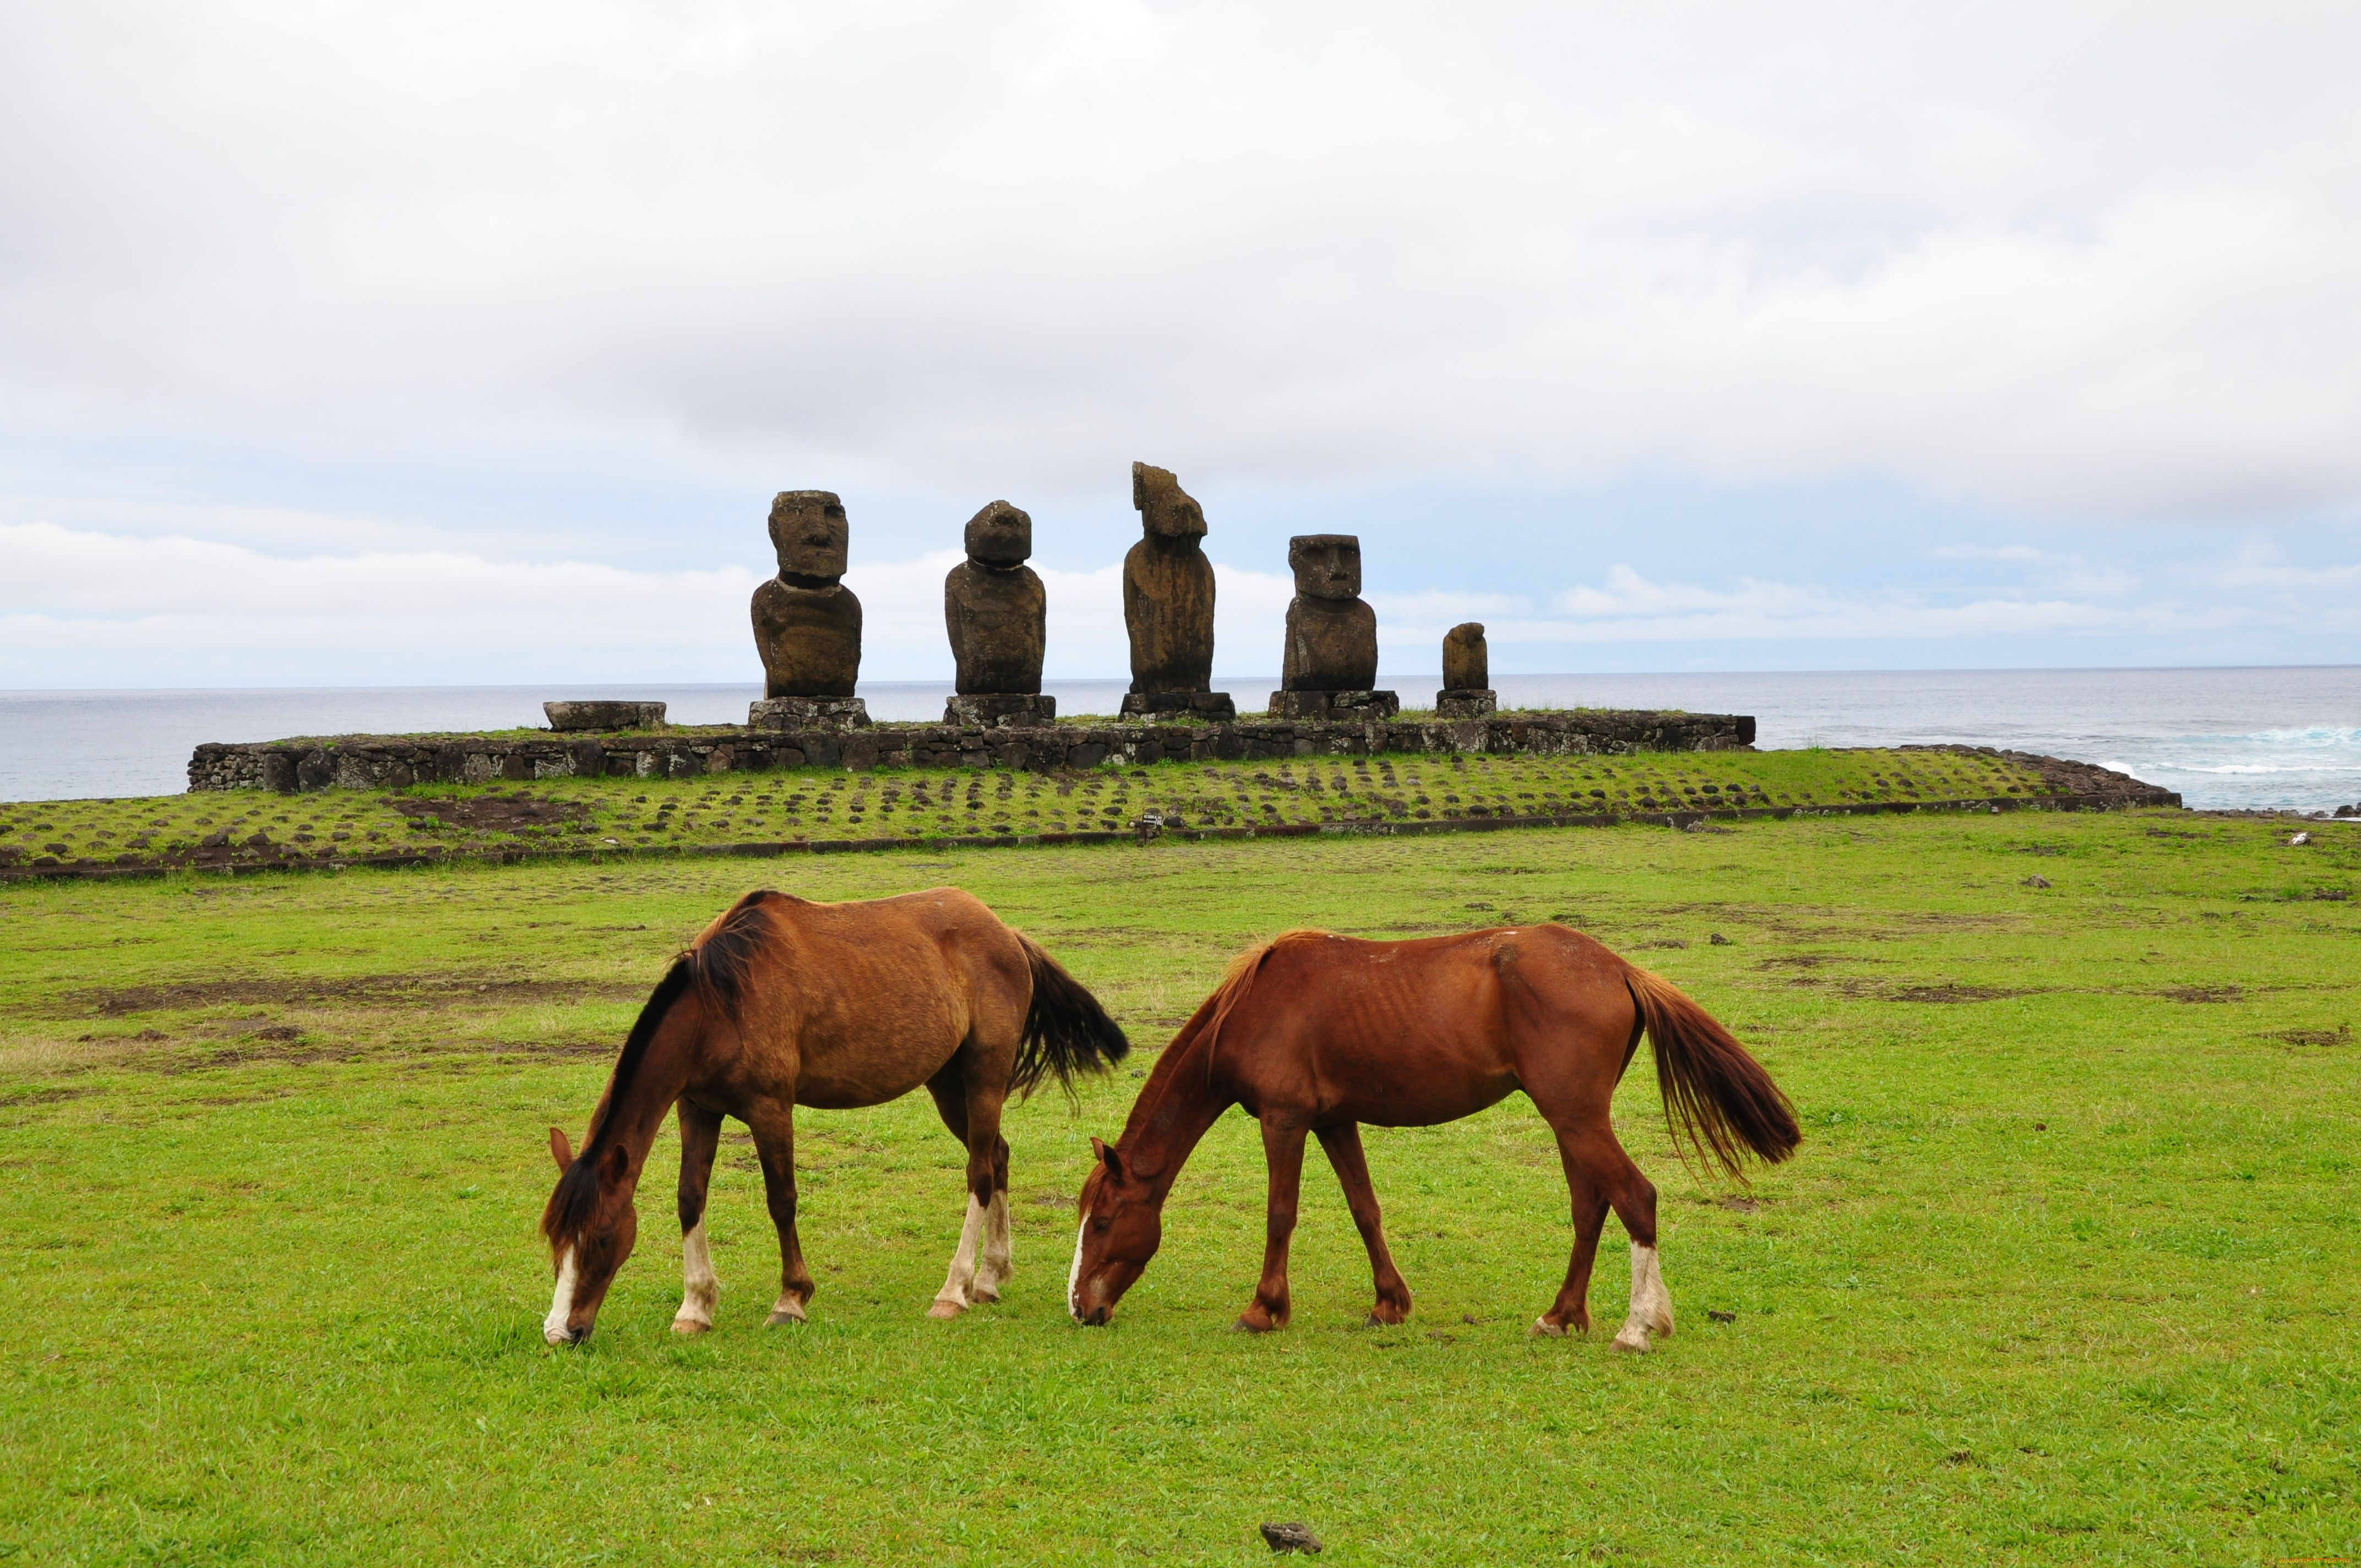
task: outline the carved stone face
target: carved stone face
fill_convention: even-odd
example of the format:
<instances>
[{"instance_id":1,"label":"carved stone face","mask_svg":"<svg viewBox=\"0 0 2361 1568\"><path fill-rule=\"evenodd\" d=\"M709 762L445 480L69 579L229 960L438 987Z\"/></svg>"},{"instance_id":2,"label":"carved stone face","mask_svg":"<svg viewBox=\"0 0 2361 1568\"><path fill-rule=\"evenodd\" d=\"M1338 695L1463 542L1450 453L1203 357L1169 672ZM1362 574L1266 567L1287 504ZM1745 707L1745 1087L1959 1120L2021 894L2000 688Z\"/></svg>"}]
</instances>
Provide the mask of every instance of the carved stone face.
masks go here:
<instances>
[{"instance_id":1,"label":"carved stone face","mask_svg":"<svg viewBox=\"0 0 2361 1568\"><path fill-rule=\"evenodd\" d=\"M840 577L847 568L848 526L844 507L836 493L807 490L778 493L771 511L768 527L782 574L832 580Z\"/></svg>"},{"instance_id":2,"label":"carved stone face","mask_svg":"<svg viewBox=\"0 0 2361 1568\"><path fill-rule=\"evenodd\" d=\"M964 543L967 555L979 564L996 566L1014 566L1027 560L1031 552L1031 525L1028 514L1003 500L995 500L981 510L965 526Z\"/></svg>"},{"instance_id":3,"label":"carved stone face","mask_svg":"<svg viewBox=\"0 0 2361 1568\"><path fill-rule=\"evenodd\" d=\"M1208 532L1202 507L1180 488L1172 472L1137 462L1133 465L1135 506L1141 513L1146 534L1173 539L1201 539Z\"/></svg>"},{"instance_id":4,"label":"carved stone face","mask_svg":"<svg viewBox=\"0 0 2361 1568\"><path fill-rule=\"evenodd\" d=\"M1294 574L1297 592L1307 597L1345 600L1357 598L1361 587L1361 559L1357 536L1343 534L1320 534L1291 537L1288 559Z\"/></svg>"}]
</instances>

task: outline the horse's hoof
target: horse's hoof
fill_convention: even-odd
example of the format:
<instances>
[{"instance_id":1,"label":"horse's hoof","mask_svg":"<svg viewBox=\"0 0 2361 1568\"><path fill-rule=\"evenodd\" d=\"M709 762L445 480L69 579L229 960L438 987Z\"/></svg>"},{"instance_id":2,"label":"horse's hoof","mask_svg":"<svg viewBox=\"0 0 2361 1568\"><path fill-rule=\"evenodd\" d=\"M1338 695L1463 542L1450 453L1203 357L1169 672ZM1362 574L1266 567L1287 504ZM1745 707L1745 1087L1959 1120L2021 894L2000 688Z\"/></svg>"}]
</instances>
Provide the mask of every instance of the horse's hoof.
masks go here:
<instances>
[{"instance_id":1,"label":"horse's hoof","mask_svg":"<svg viewBox=\"0 0 2361 1568\"><path fill-rule=\"evenodd\" d=\"M971 1305L986 1304L997 1304L1001 1299L999 1290L993 1287L979 1287L971 1292L969 1301Z\"/></svg>"},{"instance_id":2,"label":"horse's hoof","mask_svg":"<svg viewBox=\"0 0 2361 1568\"><path fill-rule=\"evenodd\" d=\"M1532 1335L1553 1337L1565 1337L1567 1331L1565 1325L1553 1323L1544 1317L1536 1320L1530 1332Z\"/></svg>"},{"instance_id":3,"label":"horse's hoof","mask_svg":"<svg viewBox=\"0 0 2361 1568\"><path fill-rule=\"evenodd\" d=\"M1272 1332L1279 1325L1269 1321L1259 1321L1246 1315L1242 1315L1233 1323L1233 1332L1259 1334Z\"/></svg>"},{"instance_id":4,"label":"horse's hoof","mask_svg":"<svg viewBox=\"0 0 2361 1568\"><path fill-rule=\"evenodd\" d=\"M961 1302L937 1299L930 1306L928 1312L930 1318L940 1321L949 1321L961 1315L966 1309Z\"/></svg>"},{"instance_id":5,"label":"horse's hoof","mask_svg":"<svg viewBox=\"0 0 2361 1568\"><path fill-rule=\"evenodd\" d=\"M1611 1348L1621 1353L1637 1354L1649 1353L1651 1348L1646 1330L1641 1327L1629 1326L1620 1332L1612 1343Z\"/></svg>"},{"instance_id":6,"label":"horse's hoof","mask_svg":"<svg viewBox=\"0 0 2361 1568\"><path fill-rule=\"evenodd\" d=\"M672 1331L675 1335L692 1336L709 1332L712 1326L709 1321L692 1318L678 1317L671 1323Z\"/></svg>"},{"instance_id":7,"label":"horse's hoof","mask_svg":"<svg viewBox=\"0 0 2361 1568\"><path fill-rule=\"evenodd\" d=\"M770 1313L766 1321L766 1326L775 1327L789 1323L801 1324L806 1321L806 1313L800 1304L792 1304L776 1308Z\"/></svg>"}]
</instances>

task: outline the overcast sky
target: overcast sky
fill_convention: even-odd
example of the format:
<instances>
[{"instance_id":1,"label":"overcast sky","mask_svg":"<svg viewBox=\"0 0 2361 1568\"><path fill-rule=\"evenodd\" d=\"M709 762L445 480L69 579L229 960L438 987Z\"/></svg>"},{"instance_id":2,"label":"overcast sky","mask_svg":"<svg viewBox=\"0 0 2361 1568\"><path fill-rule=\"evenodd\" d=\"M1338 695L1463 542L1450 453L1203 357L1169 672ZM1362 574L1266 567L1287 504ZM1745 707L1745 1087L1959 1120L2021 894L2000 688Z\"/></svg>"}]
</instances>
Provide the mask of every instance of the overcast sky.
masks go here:
<instances>
[{"instance_id":1,"label":"overcast sky","mask_svg":"<svg viewBox=\"0 0 2361 1568\"><path fill-rule=\"evenodd\" d=\"M2341 6L1179 5L221 5L74 3L0 6L0 685L16 686L757 680L745 599L772 565L763 525L773 491L823 487L845 497L873 678L948 676L939 588L969 514L998 497L1034 513L1055 675L1125 673L1115 565L1137 534L1129 462L1169 466L1205 505L1221 582L1220 672L1275 672L1290 532L1358 531L1390 680L1432 676L1444 628L1484 619L1499 671L2361 662L2361 11Z\"/></svg>"}]
</instances>

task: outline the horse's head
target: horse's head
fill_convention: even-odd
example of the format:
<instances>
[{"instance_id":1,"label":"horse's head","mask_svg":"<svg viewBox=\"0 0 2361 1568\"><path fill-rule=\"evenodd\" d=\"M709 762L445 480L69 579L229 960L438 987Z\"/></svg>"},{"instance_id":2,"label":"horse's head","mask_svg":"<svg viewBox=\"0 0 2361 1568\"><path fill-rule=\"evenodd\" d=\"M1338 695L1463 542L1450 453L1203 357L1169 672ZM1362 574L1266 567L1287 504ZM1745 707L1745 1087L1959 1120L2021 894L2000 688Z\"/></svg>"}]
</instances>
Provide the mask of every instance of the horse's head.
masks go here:
<instances>
[{"instance_id":1,"label":"horse's head","mask_svg":"<svg viewBox=\"0 0 2361 1568\"><path fill-rule=\"evenodd\" d=\"M1110 1321L1118 1299L1141 1275L1161 1243L1160 1198L1148 1179L1124 1167L1115 1149L1093 1137L1098 1161L1082 1186L1079 1202L1081 1224L1069 1288L1069 1312L1078 1322L1101 1326Z\"/></svg>"},{"instance_id":2,"label":"horse's head","mask_svg":"<svg viewBox=\"0 0 2361 1568\"><path fill-rule=\"evenodd\" d=\"M553 1345L576 1343L589 1337L598 1309L616 1274L631 1251L637 1232L630 1151L617 1142L575 1159L562 1130L552 1127L549 1146L561 1174L544 1212L542 1227L551 1245L556 1280L552 1306L544 1323L544 1338Z\"/></svg>"}]
</instances>

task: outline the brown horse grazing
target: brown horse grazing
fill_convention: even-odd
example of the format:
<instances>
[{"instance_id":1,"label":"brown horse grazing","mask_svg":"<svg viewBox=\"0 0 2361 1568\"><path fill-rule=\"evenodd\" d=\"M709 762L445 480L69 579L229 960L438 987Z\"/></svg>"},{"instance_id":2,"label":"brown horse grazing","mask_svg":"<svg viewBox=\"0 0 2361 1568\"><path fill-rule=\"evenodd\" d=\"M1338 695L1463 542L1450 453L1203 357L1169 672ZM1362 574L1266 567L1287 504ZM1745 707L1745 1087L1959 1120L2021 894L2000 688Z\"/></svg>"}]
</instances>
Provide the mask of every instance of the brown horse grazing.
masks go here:
<instances>
[{"instance_id":1,"label":"brown horse grazing","mask_svg":"<svg viewBox=\"0 0 2361 1568\"><path fill-rule=\"evenodd\" d=\"M1338 1177L1376 1276L1372 1324L1402 1322L1411 1297L1387 1249L1357 1125L1426 1125L1465 1117L1523 1089L1554 1131L1571 1195L1576 1238L1564 1285L1534 1332L1587 1332L1587 1282L1608 1209L1614 1208L1633 1242L1631 1313L1614 1343L1618 1349L1646 1352L1651 1331L1669 1337L1674 1317L1657 1263L1655 1191L1618 1143L1609 1122L1610 1099L1644 1032L1653 1039L1666 1116L1701 1156L1737 1175L1741 1149L1775 1163L1801 1141L1791 1106L1760 1065L1718 1023L1667 981L1629 964L1593 939L1554 924L1412 941L1374 943L1311 930L1290 933L1240 957L1158 1060L1114 1148L1093 1139L1099 1161L1084 1182L1068 1307L1077 1321L1103 1325L1159 1246L1162 1206L1189 1153L1232 1103L1258 1117L1269 1171L1266 1254L1256 1296L1235 1326L1258 1332L1284 1325L1290 1310L1286 1267L1307 1132L1317 1135Z\"/></svg>"},{"instance_id":2,"label":"brown horse grazing","mask_svg":"<svg viewBox=\"0 0 2361 1568\"><path fill-rule=\"evenodd\" d=\"M677 1103L682 1148L677 1207L684 1236L685 1289L674 1331L692 1334L710 1328L718 1295L702 1216L723 1116L746 1122L756 1144L783 1257L782 1287L769 1322L802 1321L816 1287L796 1239L793 1107L848 1108L883 1103L925 1085L950 1131L966 1146L967 1212L958 1249L930 1314L948 1318L997 1295L1009 1275L1008 1146L999 1132L1004 1101L1052 1073L1062 1082L1122 1058L1129 1044L1095 999L1035 943L1002 924L980 901L954 888L869 902L819 905L771 891L752 893L713 922L670 967L631 1030L577 1157L554 1126L549 1146L562 1173L543 1216L557 1277L544 1335L553 1345L582 1341L636 1235L635 1187L666 1111Z\"/></svg>"}]
</instances>

